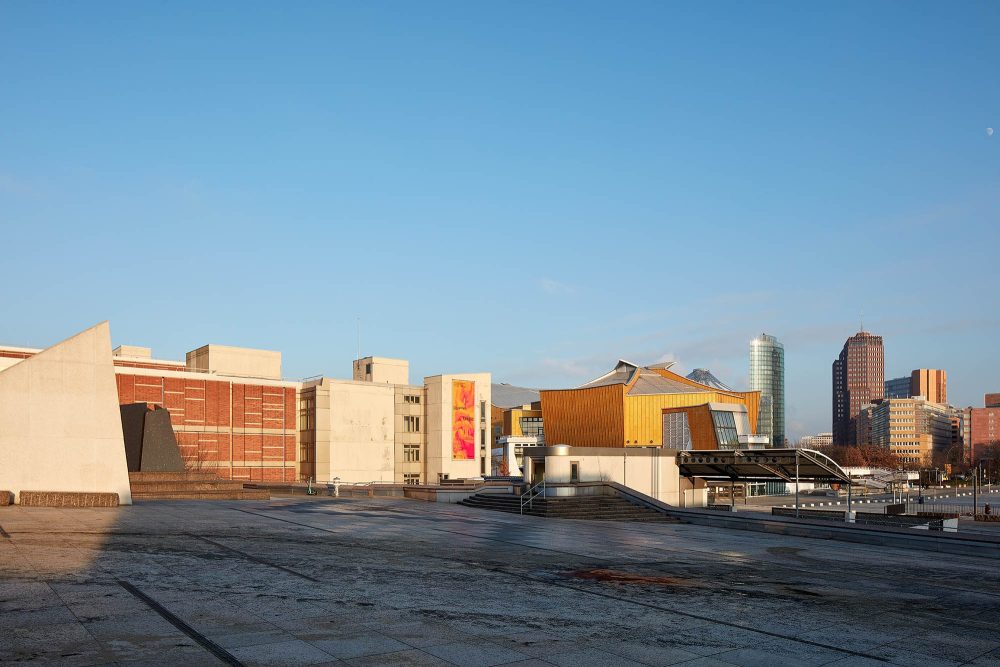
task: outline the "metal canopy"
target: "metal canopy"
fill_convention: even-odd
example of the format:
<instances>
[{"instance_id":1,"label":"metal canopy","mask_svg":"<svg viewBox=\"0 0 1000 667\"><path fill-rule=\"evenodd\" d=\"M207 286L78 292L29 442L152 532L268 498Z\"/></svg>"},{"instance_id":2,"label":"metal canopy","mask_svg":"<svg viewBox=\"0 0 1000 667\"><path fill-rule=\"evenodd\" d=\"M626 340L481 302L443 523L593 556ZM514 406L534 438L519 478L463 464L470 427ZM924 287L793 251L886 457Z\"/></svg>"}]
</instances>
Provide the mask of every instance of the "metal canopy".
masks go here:
<instances>
[{"instance_id":1,"label":"metal canopy","mask_svg":"<svg viewBox=\"0 0 1000 667\"><path fill-rule=\"evenodd\" d=\"M797 479L803 481L824 481L850 483L850 476L840 466L827 456L815 450L803 449L760 449L756 450L728 450L680 451L677 455L677 462L682 476L718 481L779 481L793 482Z\"/></svg>"}]
</instances>

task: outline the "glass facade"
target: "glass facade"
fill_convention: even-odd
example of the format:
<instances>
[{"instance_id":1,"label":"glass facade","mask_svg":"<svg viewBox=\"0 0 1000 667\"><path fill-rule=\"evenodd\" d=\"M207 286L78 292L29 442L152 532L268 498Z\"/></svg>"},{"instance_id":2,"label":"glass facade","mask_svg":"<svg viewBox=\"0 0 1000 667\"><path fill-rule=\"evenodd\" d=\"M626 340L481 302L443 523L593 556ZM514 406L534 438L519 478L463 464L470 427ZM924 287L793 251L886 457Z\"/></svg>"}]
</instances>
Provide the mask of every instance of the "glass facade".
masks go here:
<instances>
[{"instance_id":1,"label":"glass facade","mask_svg":"<svg viewBox=\"0 0 1000 667\"><path fill-rule=\"evenodd\" d=\"M764 333L752 340L750 344L750 354L749 373L750 391L761 391L761 402L756 433L770 437L770 447L784 447L785 431L784 347L775 337Z\"/></svg>"},{"instance_id":2,"label":"glass facade","mask_svg":"<svg viewBox=\"0 0 1000 667\"><path fill-rule=\"evenodd\" d=\"M716 433L718 445L720 449L739 449L739 436L736 424L734 413L727 411L718 411L712 410L711 414Z\"/></svg>"}]
</instances>

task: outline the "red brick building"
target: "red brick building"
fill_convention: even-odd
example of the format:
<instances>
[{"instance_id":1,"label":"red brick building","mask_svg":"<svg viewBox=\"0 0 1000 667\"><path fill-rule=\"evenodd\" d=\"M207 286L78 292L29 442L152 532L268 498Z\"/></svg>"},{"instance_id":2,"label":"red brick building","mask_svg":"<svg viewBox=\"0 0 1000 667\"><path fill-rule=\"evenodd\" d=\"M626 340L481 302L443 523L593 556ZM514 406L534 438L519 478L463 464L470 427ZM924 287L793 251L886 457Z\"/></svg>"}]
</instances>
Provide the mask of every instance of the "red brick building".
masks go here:
<instances>
[{"instance_id":1,"label":"red brick building","mask_svg":"<svg viewBox=\"0 0 1000 667\"><path fill-rule=\"evenodd\" d=\"M847 340L837 360L832 363L832 421L833 441L835 445L857 445L857 419L863 407L884 398L885 384L883 338L862 330Z\"/></svg>"},{"instance_id":2,"label":"red brick building","mask_svg":"<svg viewBox=\"0 0 1000 667\"><path fill-rule=\"evenodd\" d=\"M277 377L256 378L226 374L225 369L197 368L184 363L149 359L146 348L116 348L114 361L120 404L143 402L161 406L169 411L181 453L189 468L214 470L220 477L251 481L294 481L298 479L296 464L297 436L297 383L280 380L280 360ZM34 355L41 350L26 348L0 348L0 369ZM239 348L224 348L229 352Z\"/></svg>"}]
</instances>

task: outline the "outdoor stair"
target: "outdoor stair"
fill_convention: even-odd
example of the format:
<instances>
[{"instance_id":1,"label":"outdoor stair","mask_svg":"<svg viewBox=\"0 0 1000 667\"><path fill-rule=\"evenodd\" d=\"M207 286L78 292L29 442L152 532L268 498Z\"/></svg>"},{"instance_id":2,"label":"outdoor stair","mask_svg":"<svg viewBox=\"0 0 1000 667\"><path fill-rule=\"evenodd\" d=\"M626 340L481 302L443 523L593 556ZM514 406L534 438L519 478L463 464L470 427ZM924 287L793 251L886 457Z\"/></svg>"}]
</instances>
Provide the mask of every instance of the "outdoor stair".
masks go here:
<instances>
[{"instance_id":1,"label":"outdoor stair","mask_svg":"<svg viewBox=\"0 0 1000 667\"><path fill-rule=\"evenodd\" d=\"M523 514L542 517L618 521L673 522L678 524L679 520L649 507L638 505L618 496L578 496L576 497L536 497L530 504L523 507ZM508 494L488 493L479 493L459 502L465 506L519 514L522 513L520 496Z\"/></svg>"},{"instance_id":2,"label":"outdoor stair","mask_svg":"<svg viewBox=\"0 0 1000 667\"><path fill-rule=\"evenodd\" d=\"M215 473L208 471L185 471L181 472L129 472L132 500L176 500L180 499L193 500L267 500L271 497L269 491L262 489L246 489L242 481L235 481L219 478Z\"/></svg>"}]
</instances>

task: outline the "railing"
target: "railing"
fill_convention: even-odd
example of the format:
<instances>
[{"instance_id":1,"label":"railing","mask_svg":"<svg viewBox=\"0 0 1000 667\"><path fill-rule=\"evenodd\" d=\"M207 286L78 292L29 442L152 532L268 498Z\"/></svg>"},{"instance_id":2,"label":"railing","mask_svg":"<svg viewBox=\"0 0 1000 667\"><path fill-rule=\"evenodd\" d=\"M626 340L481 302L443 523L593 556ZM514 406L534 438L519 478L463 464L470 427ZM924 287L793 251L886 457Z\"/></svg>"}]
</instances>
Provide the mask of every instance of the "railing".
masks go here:
<instances>
[{"instance_id":1,"label":"railing","mask_svg":"<svg viewBox=\"0 0 1000 667\"><path fill-rule=\"evenodd\" d=\"M545 482L544 478L542 480L530 488L523 494L520 497L521 501L520 506L520 513L523 514L524 508L526 505L533 509L533 499L538 496L545 494Z\"/></svg>"}]
</instances>

